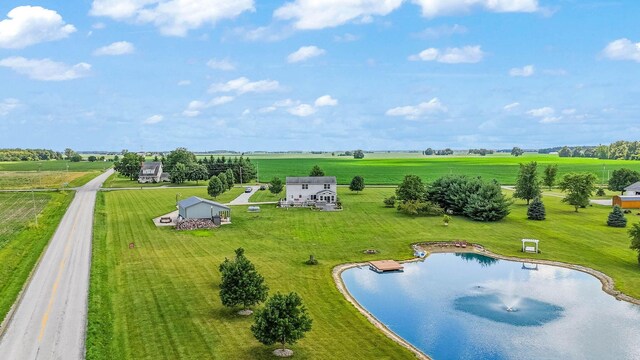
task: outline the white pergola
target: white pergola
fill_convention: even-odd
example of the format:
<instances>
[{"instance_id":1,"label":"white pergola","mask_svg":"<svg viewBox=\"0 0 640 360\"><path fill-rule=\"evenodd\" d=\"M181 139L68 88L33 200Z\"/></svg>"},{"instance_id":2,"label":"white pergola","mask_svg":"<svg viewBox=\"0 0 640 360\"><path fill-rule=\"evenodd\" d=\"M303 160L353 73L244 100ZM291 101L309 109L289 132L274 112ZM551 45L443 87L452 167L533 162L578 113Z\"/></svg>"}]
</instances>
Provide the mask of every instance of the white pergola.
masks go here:
<instances>
[{"instance_id":1,"label":"white pergola","mask_svg":"<svg viewBox=\"0 0 640 360\"><path fill-rule=\"evenodd\" d=\"M538 253L539 251L539 240L533 239L522 239L522 252L534 253ZM534 246L528 246L528 244L534 244Z\"/></svg>"}]
</instances>

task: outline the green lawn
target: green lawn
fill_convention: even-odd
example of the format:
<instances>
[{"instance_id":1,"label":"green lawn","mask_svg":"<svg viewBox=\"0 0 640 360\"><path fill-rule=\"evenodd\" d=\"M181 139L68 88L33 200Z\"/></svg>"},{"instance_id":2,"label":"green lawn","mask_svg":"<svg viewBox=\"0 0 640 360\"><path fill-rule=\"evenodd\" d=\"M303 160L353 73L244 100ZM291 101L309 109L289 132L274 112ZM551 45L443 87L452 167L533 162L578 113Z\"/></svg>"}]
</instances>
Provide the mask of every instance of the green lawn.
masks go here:
<instances>
[{"instance_id":1,"label":"green lawn","mask_svg":"<svg viewBox=\"0 0 640 360\"><path fill-rule=\"evenodd\" d=\"M73 197L73 193L57 192L45 193L39 192L34 194L28 193L0 193L0 218L2 222L0 229L0 323L12 305L39 257L52 236ZM35 226L34 214L38 214L38 226Z\"/></svg>"},{"instance_id":2,"label":"green lawn","mask_svg":"<svg viewBox=\"0 0 640 360\"><path fill-rule=\"evenodd\" d=\"M302 296L314 321L313 329L303 341L293 347L298 359L412 359L412 355L379 332L342 297L332 281L331 268L341 263L379 259L407 259L411 254L410 244L414 242L463 239L485 245L492 251L505 255L520 256L521 238L538 238L543 252L535 257L590 266L613 277L619 289L635 297L640 297L640 272L635 253L630 250L626 230L607 227L605 223L610 208L593 206L576 213L557 198L545 198L548 220L540 222L526 221L526 206L520 201L513 206L511 215L499 223L481 223L455 217L449 227L443 227L440 218L410 218L382 206L381 200L393 193L393 188L371 188L358 195L340 187L340 195L345 207L343 212L325 213L301 209L285 210L263 205L261 213L247 213L245 207L233 207L232 224L212 231L177 232L169 228L154 228L150 219L174 209L175 191L169 190L108 192L99 194L95 223L87 351L87 359L272 359L271 348L261 345L252 336L249 329L252 319L237 316L234 311L222 307L218 295L219 274L217 267L227 257L231 257L235 248L242 246L273 291L296 291ZM205 189L183 189L182 194L205 196ZM308 266L303 263L313 253L320 262L319 266ZM362 249L377 248L379 255L363 255ZM136 243L136 249L127 248L131 241ZM629 216L630 223L639 219Z\"/></svg>"},{"instance_id":3,"label":"green lawn","mask_svg":"<svg viewBox=\"0 0 640 360\"><path fill-rule=\"evenodd\" d=\"M423 180L430 181L447 174L464 174L472 176L481 176L487 179L496 179L503 184L514 184L520 162L537 161L540 175L547 164L558 164L558 179L563 175L569 172L593 172L601 182L603 177L603 163L605 167L604 176L616 169L624 167L640 171L640 161L604 160L585 158L561 158L555 155L526 154L520 157L506 156L502 154L490 156L437 156L414 158L368 158L357 160L352 158L342 157L294 158L252 158L252 162L259 167L260 181L267 182L276 176L283 179L287 176L307 176L312 167L317 164L324 170L326 174L336 176L339 184L348 184L356 174L364 177L366 184L392 184L397 185L406 174L412 174L419 175Z\"/></svg>"}]
</instances>

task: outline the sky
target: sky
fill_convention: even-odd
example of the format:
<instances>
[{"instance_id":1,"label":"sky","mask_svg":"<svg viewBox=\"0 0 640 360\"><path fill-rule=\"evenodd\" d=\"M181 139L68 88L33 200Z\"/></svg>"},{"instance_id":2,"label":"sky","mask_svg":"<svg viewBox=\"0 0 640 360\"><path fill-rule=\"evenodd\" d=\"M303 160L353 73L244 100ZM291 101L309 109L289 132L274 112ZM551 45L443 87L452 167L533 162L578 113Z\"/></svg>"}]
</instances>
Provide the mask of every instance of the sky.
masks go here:
<instances>
[{"instance_id":1,"label":"sky","mask_svg":"<svg viewBox=\"0 0 640 360\"><path fill-rule=\"evenodd\" d=\"M640 138L640 1L630 0L124 0L25 1L2 0L0 10L0 147L141 151L169 150L182 145L194 151L225 150L245 151L384 150L439 148L538 148L566 145L593 145Z\"/></svg>"}]
</instances>

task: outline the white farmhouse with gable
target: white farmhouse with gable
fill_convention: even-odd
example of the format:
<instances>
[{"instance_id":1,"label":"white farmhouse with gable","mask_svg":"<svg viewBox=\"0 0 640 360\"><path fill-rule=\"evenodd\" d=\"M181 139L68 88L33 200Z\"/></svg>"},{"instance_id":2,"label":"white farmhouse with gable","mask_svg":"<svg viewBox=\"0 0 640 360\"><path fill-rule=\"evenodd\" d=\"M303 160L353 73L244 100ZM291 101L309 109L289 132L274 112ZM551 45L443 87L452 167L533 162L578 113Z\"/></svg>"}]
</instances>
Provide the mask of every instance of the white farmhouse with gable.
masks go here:
<instances>
[{"instance_id":1,"label":"white farmhouse with gable","mask_svg":"<svg viewBox=\"0 0 640 360\"><path fill-rule=\"evenodd\" d=\"M316 177L286 177L286 202L290 204L298 204L302 205L308 203L324 202L330 204L334 204L337 199L337 182L335 176L320 176Z\"/></svg>"}]
</instances>

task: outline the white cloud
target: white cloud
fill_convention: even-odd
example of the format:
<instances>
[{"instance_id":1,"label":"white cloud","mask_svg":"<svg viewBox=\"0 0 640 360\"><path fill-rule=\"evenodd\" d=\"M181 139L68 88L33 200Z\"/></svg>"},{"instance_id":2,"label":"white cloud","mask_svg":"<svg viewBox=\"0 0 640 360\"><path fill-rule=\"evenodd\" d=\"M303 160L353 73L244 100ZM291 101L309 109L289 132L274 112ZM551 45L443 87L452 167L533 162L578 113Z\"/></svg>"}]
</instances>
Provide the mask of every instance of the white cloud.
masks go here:
<instances>
[{"instance_id":1,"label":"white cloud","mask_svg":"<svg viewBox=\"0 0 640 360\"><path fill-rule=\"evenodd\" d=\"M504 13L509 12L523 12L527 13L536 12L541 10L538 4L538 0L412 0L412 2L422 7L422 16L430 18L446 15L467 13L477 8L492 12Z\"/></svg>"},{"instance_id":2,"label":"white cloud","mask_svg":"<svg viewBox=\"0 0 640 360\"><path fill-rule=\"evenodd\" d=\"M277 110L278 109L274 106L267 106L269 107L264 107L259 109L258 112L261 113L269 113Z\"/></svg>"},{"instance_id":3,"label":"white cloud","mask_svg":"<svg viewBox=\"0 0 640 360\"><path fill-rule=\"evenodd\" d=\"M116 56L130 54L134 52L135 48L133 44L129 42L125 41L118 41L120 42L115 42L109 45L98 48L93 53L94 56Z\"/></svg>"},{"instance_id":4,"label":"white cloud","mask_svg":"<svg viewBox=\"0 0 640 360\"><path fill-rule=\"evenodd\" d=\"M572 108L570 108L562 110L562 114L567 115L574 115L576 113L576 109Z\"/></svg>"},{"instance_id":5,"label":"white cloud","mask_svg":"<svg viewBox=\"0 0 640 360\"><path fill-rule=\"evenodd\" d=\"M289 98L281 100L275 102L273 106L278 107L287 107L299 104L299 101L296 101Z\"/></svg>"},{"instance_id":6,"label":"white cloud","mask_svg":"<svg viewBox=\"0 0 640 360\"><path fill-rule=\"evenodd\" d=\"M302 117L306 117L316 113L317 109L314 107L308 104L300 104L287 110L290 114Z\"/></svg>"},{"instance_id":7,"label":"white cloud","mask_svg":"<svg viewBox=\"0 0 640 360\"><path fill-rule=\"evenodd\" d=\"M347 0L337 1L315 0L296 0L285 4L274 12L274 17L283 20L293 20L294 27L298 29L320 29L338 26L350 22L371 22L373 16L384 16L388 14L401 6L403 0Z\"/></svg>"},{"instance_id":8,"label":"white cloud","mask_svg":"<svg viewBox=\"0 0 640 360\"><path fill-rule=\"evenodd\" d=\"M220 83L212 84L209 89L210 92L235 92L239 94L254 92L267 92L274 91L279 89L279 82L274 80L261 80L253 82L244 76L224 83Z\"/></svg>"},{"instance_id":9,"label":"white cloud","mask_svg":"<svg viewBox=\"0 0 640 360\"><path fill-rule=\"evenodd\" d=\"M163 121L164 117L161 115L156 114L149 117L142 122L145 124L155 124L160 122Z\"/></svg>"},{"instance_id":10,"label":"white cloud","mask_svg":"<svg viewBox=\"0 0 640 360\"><path fill-rule=\"evenodd\" d=\"M480 46L465 46L461 48L448 48L441 50L434 48L429 48L424 50L418 54L409 56L409 60L414 61L434 61L451 64L466 63L477 63L483 60L484 54Z\"/></svg>"},{"instance_id":11,"label":"white cloud","mask_svg":"<svg viewBox=\"0 0 640 360\"><path fill-rule=\"evenodd\" d=\"M315 46L302 46L296 51L288 55L287 60L290 63L294 63L304 61L314 57L320 56L326 53L324 49L319 48Z\"/></svg>"},{"instance_id":12,"label":"white cloud","mask_svg":"<svg viewBox=\"0 0 640 360\"><path fill-rule=\"evenodd\" d=\"M468 29L464 26L455 24L450 26L448 25L444 25L436 27L430 27L418 33L413 35L419 38L433 39L455 35L460 34L464 34L468 32Z\"/></svg>"},{"instance_id":13,"label":"white cloud","mask_svg":"<svg viewBox=\"0 0 640 360\"><path fill-rule=\"evenodd\" d=\"M0 48L7 48L18 49L42 42L59 40L67 37L77 29L72 25L65 23L60 15L55 11L36 6L20 6L11 10L7 15L7 19L0 21Z\"/></svg>"},{"instance_id":14,"label":"white cloud","mask_svg":"<svg viewBox=\"0 0 640 360\"><path fill-rule=\"evenodd\" d=\"M101 22L97 22L97 23L92 24L92 29L99 30L106 28L106 26L105 24Z\"/></svg>"},{"instance_id":15,"label":"white cloud","mask_svg":"<svg viewBox=\"0 0 640 360\"><path fill-rule=\"evenodd\" d=\"M346 33L343 35L335 35L334 37L334 41L339 42L350 42L357 41L360 37L356 35L350 33Z\"/></svg>"},{"instance_id":16,"label":"white cloud","mask_svg":"<svg viewBox=\"0 0 640 360\"><path fill-rule=\"evenodd\" d=\"M49 81L59 81L70 80L84 77L90 75L91 65L86 63L79 63L75 65L69 65L62 63L53 61L49 59L28 59L21 57L11 57L0 60L0 66L6 67L10 68L16 72L25 75L34 80Z\"/></svg>"},{"instance_id":17,"label":"white cloud","mask_svg":"<svg viewBox=\"0 0 640 360\"><path fill-rule=\"evenodd\" d=\"M269 42L280 41L292 35L293 31L290 27L279 27L275 25L266 26L253 28L241 27L237 27L228 32L230 33L223 36L223 40L236 40L240 38L246 41L265 41Z\"/></svg>"},{"instance_id":18,"label":"white cloud","mask_svg":"<svg viewBox=\"0 0 640 360\"><path fill-rule=\"evenodd\" d=\"M207 62L207 66L213 69L224 71L228 71L235 70L235 65L228 59L220 59L222 60L215 59L211 59Z\"/></svg>"},{"instance_id":19,"label":"white cloud","mask_svg":"<svg viewBox=\"0 0 640 360\"><path fill-rule=\"evenodd\" d=\"M244 12L255 10L253 0L169 0L94 0L90 12L92 16L104 16L119 20L132 20L138 23L151 23L157 27L162 34L172 36L185 36L189 30L197 29L206 24L215 25L219 20L234 18Z\"/></svg>"},{"instance_id":20,"label":"white cloud","mask_svg":"<svg viewBox=\"0 0 640 360\"><path fill-rule=\"evenodd\" d=\"M189 80L181 80L176 84L179 86L186 86L191 85L191 81Z\"/></svg>"},{"instance_id":21,"label":"white cloud","mask_svg":"<svg viewBox=\"0 0 640 360\"><path fill-rule=\"evenodd\" d=\"M230 102L236 99L232 96L220 96L212 99L208 102L205 102L197 100L192 101L188 104L187 109L184 110L182 114L188 117L195 117L201 114L202 110L208 108L222 105Z\"/></svg>"},{"instance_id":22,"label":"white cloud","mask_svg":"<svg viewBox=\"0 0 640 360\"><path fill-rule=\"evenodd\" d=\"M4 116L8 114L15 109L21 106L21 102L19 100L12 98L6 98L0 102L0 116Z\"/></svg>"},{"instance_id":23,"label":"white cloud","mask_svg":"<svg viewBox=\"0 0 640 360\"><path fill-rule=\"evenodd\" d=\"M216 97L211 100L207 105L210 106L217 106L225 104L230 102L234 100L235 98L232 96L219 96L221 97Z\"/></svg>"},{"instance_id":24,"label":"white cloud","mask_svg":"<svg viewBox=\"0 0 640 360\"><path fill-rule=\"evenodd\" d=\"M397 107L387 110L386 113L387 116L400 116L410 120L414 120L425 116L434 114L439 113L447 112L448 110L440 101L438 98L434 98L427 102L423 102L415 106L407 106Z\"/></svg>"},{"instance_id":25,"label":"white cloud","mask_svg":"<svg viewBox=\"0 0 640 360\"><path fill-rule=\"evenodd\" d=\"M504 106L503 108L505 111L509 111L513 110L521 105L519 104L521 103L515 102Z\"/></svg>"},{"instance_id":26,"label":"white cloud","mask_svg":"<svg viewBox=\"0 0 640 360\"><path fill-rule=\"evenodd\" d=\"M510 76L515 77L528 77L534 74L535 73L535 69L533 65L527 65L521 68L514 68L510 69L509 74Z\"/></svg>"},{"instance_id":27,"label":"white cloud","mask_svg":"<svg viewBox=\"0 0 640 360\"><path fill-rule=\"evenodd\" d=\"M562 116L556 116L556 110L551 107L541 107L543 108L538 108L527 111L527 114L533 117L538 118L540 123L552 123L560 121L562 118Z\"/></svg>"},{"instance_id":28,"label":"white cloud","mask_svg":"<svg viewBox=\"0 0 640 360\"><path fill-rule=\"evenodd\" d=\"M609 43L602 52L605 57L614 60L629 60L637 62L640 62L640 42L634 43L628 39L622 38Z\"/></svg>"},{"instance_id":29,"label":"white cloud","mask_svg":"<svg viewBox=\"0 0 640 360\"><path fill-rule=\"evenodd\" d=\"M330 106L334 106L338 105L338 100L333 98L329 95L325 95L316 99L314 103L316 107Z\"/></svg>"}]
</instances>

